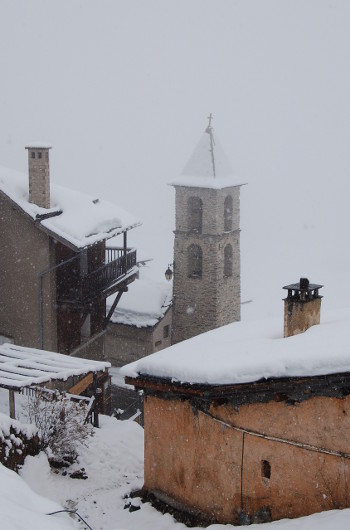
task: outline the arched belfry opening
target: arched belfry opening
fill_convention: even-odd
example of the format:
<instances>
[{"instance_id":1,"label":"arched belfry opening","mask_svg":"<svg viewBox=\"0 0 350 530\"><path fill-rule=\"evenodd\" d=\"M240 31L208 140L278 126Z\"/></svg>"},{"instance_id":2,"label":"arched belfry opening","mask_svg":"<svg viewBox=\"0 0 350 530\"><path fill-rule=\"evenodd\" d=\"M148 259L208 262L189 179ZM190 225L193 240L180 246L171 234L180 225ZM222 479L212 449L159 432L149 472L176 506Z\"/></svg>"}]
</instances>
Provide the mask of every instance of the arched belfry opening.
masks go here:
<instances>
[{"instance_id":1,"label":"arched belfry opening","mask_svg":"<svg viewBox=\"0 0 350 530\"><path fill-rule=\"evenodd\" d=\"M188 227L189 231L193 231L199 234L203 233L202 232L203 207L202 200L196 196L192 196L188 198L187 207L187 219Z\"/></svg>"},{"instance_id":2,"label":"arched belfry opening","mask_svg":"<svg viewBox=\"0 0 350 530\"><path fill-rule=\"evenodd\" d=\"M187 253L188 273L188 278L198 279L202 278L203 255L202 250L200 246L195 244L193 244L188 247Z\"/></svg>"},{"instance_id":3,"label":"arched belfry opening","mask_svg":"<svg viewBox=\"0 0 350 530\"><path fill-rule=\"evenodd\" d=\"M176 224L174 234L173 324L172 343L176 343L199 334L240 319L240 218L239 205L240 187L212 126L213 118L210 114L208 123L196 148L187 163L180 178L172 183L176 192Z\"/></svg>"}]
</instances>

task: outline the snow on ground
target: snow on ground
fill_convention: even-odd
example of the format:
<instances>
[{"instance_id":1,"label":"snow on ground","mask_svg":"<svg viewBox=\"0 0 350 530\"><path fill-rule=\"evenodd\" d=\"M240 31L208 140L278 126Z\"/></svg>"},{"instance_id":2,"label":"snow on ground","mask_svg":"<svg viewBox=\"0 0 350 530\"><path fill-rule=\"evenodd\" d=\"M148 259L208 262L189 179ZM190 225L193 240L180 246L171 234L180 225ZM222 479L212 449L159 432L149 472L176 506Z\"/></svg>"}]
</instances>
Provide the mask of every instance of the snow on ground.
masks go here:
<instances>
[{"instance_id":1,"label":"snow on ground","mask_svg":"<svg viewBox=\"0 0 350 530\"><path fill-rule=\"evenodd\" d=\"M88 476L87 480L73 479L56 472L50 468L45 454L27 458L19 476L0 465L0 499L1 527L5 530L26 530L31 529L62 530L85 527L64 514L52 516L44 515L62 507L77 511L94 530L186 530L185 525L177 522L168 514L163 515L152 507L149 503L142 504L139 499L132 499L133 506L142 506L139 510L132 512L124 508L126 502L123 497L143 485L143 429L133 421L121 421L101 415L100 427L89 441L87 447L81 446L78 468L84 467ZM250 525L251 530L343 530L348 527L350 510L326 512L294 520L285 520L262 525ZM7 412L7 392L0 391L0 410ZM232 530L237 527L229 525L210 525L209 530Z\"/></svg>"},{"instance_id":2,"label":"snow on ground","mask_svg":"<svg viewBox=\"0 0 350 530\"><path fill-rule=\"evenodd\" d=\"M19 475L0 464L0 500L1 528L4 530L70 530L77 527L67 513L53 515L51 516L46 514L61 510L61 506L56 503L46 498L35 493L25 482Z\"/></svg>"},{"instance_id":3,"label":"snow on ground","mask_svg":"<svg viewBox=\"0 0 350 530\"><path fill-rule=\"evenodd\" d=\"M131 512L124 508L125 502L124 496L134 489L140 488L143 483L143 430L136 423L128 421L122 422L113 418L101 417L101 426L89 443L89 447L82 450L79 464L84 467L88 476L88 480L80 480L62 476L50 470L45 454L34 457L28 457L21 473L22 477L33 490L66 507L76 509L94 530L185 530L186 526L177 522L168 514L163 515L152 507L149 503L142 504L139 499L132 499L132 505L142 507L137 511ZM348 525L350 510L327 512L294 520L285 520L262 525L250 525L251 530L344 530ZM230 525L210 525L209 530L228 530L236 528ZM29 528L40 528L35 525ZM28 528L27 526L17 528Z\"/></svg>"}]
</instances>

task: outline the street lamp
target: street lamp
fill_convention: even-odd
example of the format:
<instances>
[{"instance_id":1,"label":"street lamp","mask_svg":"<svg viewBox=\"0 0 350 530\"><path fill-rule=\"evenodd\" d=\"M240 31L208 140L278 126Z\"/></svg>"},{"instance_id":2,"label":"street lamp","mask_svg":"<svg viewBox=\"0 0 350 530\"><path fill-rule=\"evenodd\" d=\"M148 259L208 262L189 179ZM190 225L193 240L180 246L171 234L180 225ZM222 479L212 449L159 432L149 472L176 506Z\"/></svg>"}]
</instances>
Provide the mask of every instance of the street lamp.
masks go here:
<instances>
[{"instance_id":1,"label":"street lamp","mask_svg":"<svg viewBox=\"0 0 350 530\"><path fill-rule=\"evenodd\" d=\"M171 281L173 277L173 273L174 263L170 263L172 264L168 264L168 267L166 271L165 272L165 277L167 281Z\"/></svg>"}]
</instances>

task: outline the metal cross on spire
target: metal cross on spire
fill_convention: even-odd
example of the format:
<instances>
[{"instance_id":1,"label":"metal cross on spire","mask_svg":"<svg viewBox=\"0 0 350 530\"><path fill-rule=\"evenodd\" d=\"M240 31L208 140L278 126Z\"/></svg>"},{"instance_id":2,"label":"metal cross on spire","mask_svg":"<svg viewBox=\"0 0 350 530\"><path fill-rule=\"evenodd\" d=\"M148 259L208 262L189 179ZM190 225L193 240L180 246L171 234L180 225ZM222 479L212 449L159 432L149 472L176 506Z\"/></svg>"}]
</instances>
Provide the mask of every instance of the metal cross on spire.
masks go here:
<instances>
[{"instance_id":1,"label":"metal cross on spire","mask_svg":"<svg viewBox=\"0 0 350 530\"><path fill-rule=\"evenodd\" d=\"M209 122L206 131L209 135L210 139L210 149L213 171L213 176L215 179L216 175L215 167L214 148L215 142L213 136L213 129L211 125L211 122L213 118L212 114L211 112L208 118Z\"/></svg>"}]
</instances>

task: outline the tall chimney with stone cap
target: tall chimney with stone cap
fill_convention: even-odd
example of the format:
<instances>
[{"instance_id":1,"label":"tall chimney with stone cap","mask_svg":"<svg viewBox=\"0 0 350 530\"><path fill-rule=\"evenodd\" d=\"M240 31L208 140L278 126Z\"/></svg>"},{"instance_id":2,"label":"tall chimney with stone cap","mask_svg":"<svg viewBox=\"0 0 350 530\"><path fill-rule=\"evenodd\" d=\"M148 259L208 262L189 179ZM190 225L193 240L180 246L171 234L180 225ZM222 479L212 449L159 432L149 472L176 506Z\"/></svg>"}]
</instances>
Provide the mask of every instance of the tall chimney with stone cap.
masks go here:
<instances>
[{"instance_id":1,"label":"tall chimney with stone cap","mask_svg":"<svg viewBox=\"0 0 350 530\"><path fill-rule=\"evenodd\" d=\"M283 289L288 289L288 296L284 300L284 337L289 337L304 332L310 327L320 323L320 318L321 302L322 296L319 295L319 289L324 286L316 284L311 284L307 278L301 278L299 283L284 286Z\"/></svg>"},{"instance_id":2,"label":"tall chimney with stone cap","mask_svg":"<svg viewBox=\"0 0 350 530\"><path fill-rule=\"evenodd\" d=\"M50 208L50 182L49 159L49 151L52 147L43 143L33 143L26 147L28 154L29 186L29 202L33 203L42 208Z\"/></svg>"}]
</instances>

